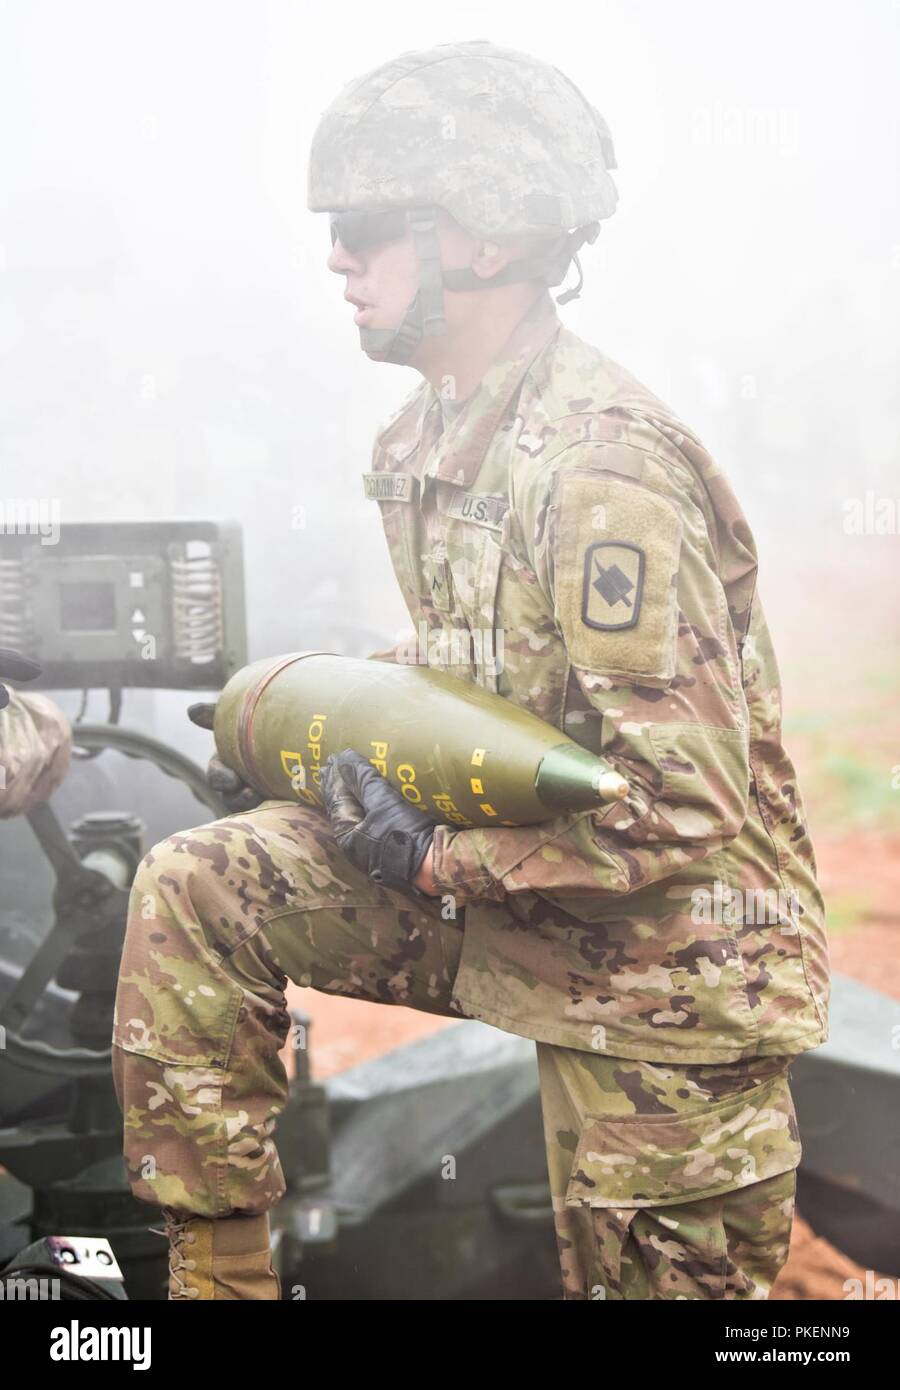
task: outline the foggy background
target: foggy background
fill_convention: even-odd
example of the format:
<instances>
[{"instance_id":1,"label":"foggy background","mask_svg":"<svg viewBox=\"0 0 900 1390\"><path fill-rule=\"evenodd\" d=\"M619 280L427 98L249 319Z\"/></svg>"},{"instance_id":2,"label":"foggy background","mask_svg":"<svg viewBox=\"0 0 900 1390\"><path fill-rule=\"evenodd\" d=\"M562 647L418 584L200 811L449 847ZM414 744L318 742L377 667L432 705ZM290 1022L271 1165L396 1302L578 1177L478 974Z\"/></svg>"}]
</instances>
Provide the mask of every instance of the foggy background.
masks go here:
<instances>
[{"instance_id":1,"label":"foggy background","mask_svg":"<svg viewBox=\"0 0 900 1390\"><path fill-rule=\"evenodd\" d=\"M372 363L362 354L341 278L327 272L328 220L305 209L307 152L318 115L346 83L404 50L480 38L535 54L561 67L608 120L616 149L619 208L583 254L584 294L559 312L563 322L641 379L696 431L732 482L760 549L760 588L783 674L786 745L796 765L817 852L833 968L900 1000L900 447L900 94L900 0L539 0L317 4L269 0L0 0L0 498L56 501L62 522L223 518L243 523L250 659L311 646L360 656L395 642L407 623L375 507L361 487L376 429L420 378L410 369ZM88 810L126 809L144 820L144 845L211 817L183 787L150 765L109 753L74 768L51 801L64 826ZM53 922L52 875L27 821L0 820L0 998ZM447 1019L301 990L288 996L313 1016L317 1079L438 1027ZM213 741L184 718L194 693L126 690L122 724L158 736L205 764ZM843 1255L829 1292L825 1242L811 1243L801 1296L842 1298ZM860 1019L854 1057L865 1038L873 1065L895 1068L896 1046ZM66 1034L56 991L39 1024ZM860 1140L860 1173L879 1133L878 1116ZM849 524L868 502L881 530ZM86 717L106 719L106 695L93 693ZM80 691L56 695L70 717L80 709ZM31 1093L14 1075L6 1094Z\"/></svg>"},{"instance_id":2,"label":"foggy background","mask_svg":"<svg viewBox=\"0 0 900 1390\"><path fill-rule=\"evenodd\" d=\"M620 208L584 254L584 295L559 313L565 323L636 374L695 429L732 480L758 541L764 596L789 695L859 687L862 662L896 656L898 535L847 534L846 504L871 492L900 506L898 348L900 266L897 80L900 10L896 0L726 4L714 0L459 4L315 5L279 0L8 0L0 5L0 498L56 497L66 521L184 517L238 518L244 525L250 657L317 645L358 655L393 642L406 624L375 507L362 497L375 429L419 379L411 369L372 363L361 354L341 278L327 272L328 221L305 208L306 152L319 113L351 78L408 48L477 37L533 52L563 68L607 118L615 141ZM183 720L187 694L126 693L124 722L149 727L204 760L211 740ZM884 782L900 749L878 753ZM88 715L105 718L105 701L95 695ZM59 702L73 714L79 696L64 692Z\"/></svg>"}]
</instances>

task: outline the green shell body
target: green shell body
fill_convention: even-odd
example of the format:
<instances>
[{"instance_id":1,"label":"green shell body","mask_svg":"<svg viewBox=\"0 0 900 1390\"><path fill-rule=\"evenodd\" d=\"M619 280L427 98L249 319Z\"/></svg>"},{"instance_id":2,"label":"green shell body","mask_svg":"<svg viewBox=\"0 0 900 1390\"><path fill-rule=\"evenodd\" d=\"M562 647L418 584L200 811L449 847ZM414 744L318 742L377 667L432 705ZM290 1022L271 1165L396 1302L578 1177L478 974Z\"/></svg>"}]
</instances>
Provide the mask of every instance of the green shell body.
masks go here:
<instances>
[{"instance_id":1,"label":"green shell body","mask_svg":"<svg viewBox=\"0 0 900 1390\"><path fill-rule=\"evenodd\" d=\"M535 824L566 811L586 809L626 794L628 785L603 761L536 716L497 695L433 669L312 652L264 660L243 668L227 684L216 706L214 729L219 756L262 795L321 804L318 785L321 768L330 755L350 747L367 758L407 800L446 824L466 826Z\"/></svg>"}]
</instances>

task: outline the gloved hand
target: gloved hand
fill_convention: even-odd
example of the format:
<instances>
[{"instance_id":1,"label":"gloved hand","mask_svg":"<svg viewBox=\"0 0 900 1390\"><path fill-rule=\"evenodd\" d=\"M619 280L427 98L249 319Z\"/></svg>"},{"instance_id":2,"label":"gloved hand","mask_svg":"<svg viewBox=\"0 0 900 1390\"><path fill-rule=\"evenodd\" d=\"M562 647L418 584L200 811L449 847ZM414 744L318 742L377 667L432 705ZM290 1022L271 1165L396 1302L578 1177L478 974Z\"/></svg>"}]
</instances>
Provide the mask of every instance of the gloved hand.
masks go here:
<instances>
[{"instance_id":1,"label":"gloved hand","mask_svg":"<svg viewBox=\"0 0 900 1390\"><path fill-rule=\"evenodd\" d=\"M21 681L28 681L36 678L42 673L42 668L39 663L11 649L5 648L0 648L0 678L4 677ZM7 688L0 683L0 710L8 705L10 696Z\"/></svg>"},{"instance_id":2,"label":"gloved hand","mask_svg":"<svg viewBox=\"0 0 900 1390\"><path fill-rule=\"evenodd\" d=\"M221 796L227 809L233 813L254 809L266 799L243 781L240 775L222 761L217 754L213 754L208 761L206 776L209 786ZM198 702L188 707L188 718L201 728L212 730L215 702Z\"/></svg>"},{"instance_id":3,"label":"gloved hand","mask_svg":"<svg viewBox=\"0 0 900 1390\"><path fill-rule=\"evenodd\" d=\"M353 865L383 886L412 892L418 896L425 896L412 883L431 845L437 821L409 804L364 757L349 749L329 758L323 767L319 787L339 847Z\"/></svg>"}]
</instances>

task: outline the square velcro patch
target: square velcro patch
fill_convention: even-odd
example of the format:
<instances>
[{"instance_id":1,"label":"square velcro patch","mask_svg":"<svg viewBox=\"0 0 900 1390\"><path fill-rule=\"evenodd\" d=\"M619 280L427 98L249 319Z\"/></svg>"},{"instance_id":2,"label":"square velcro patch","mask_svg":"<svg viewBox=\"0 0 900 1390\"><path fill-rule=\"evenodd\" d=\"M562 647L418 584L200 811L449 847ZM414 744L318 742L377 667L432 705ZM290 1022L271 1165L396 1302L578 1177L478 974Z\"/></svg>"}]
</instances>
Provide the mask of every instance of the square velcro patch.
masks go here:
<instances>
[{"instance_id":1,"label":"square velcro patch","mask_svg":"<svg viewBox=\"0 0 900 1390\"><path fill-rule=\"evenodd\" d=\"M673 503L637 483L569 469L557 477L558 510L555 552L555 612L572 665L587 671L641 681L666 683L675 675L677 631L677 583L682 534L682 522Z\"/></svg>"}]
</instances>

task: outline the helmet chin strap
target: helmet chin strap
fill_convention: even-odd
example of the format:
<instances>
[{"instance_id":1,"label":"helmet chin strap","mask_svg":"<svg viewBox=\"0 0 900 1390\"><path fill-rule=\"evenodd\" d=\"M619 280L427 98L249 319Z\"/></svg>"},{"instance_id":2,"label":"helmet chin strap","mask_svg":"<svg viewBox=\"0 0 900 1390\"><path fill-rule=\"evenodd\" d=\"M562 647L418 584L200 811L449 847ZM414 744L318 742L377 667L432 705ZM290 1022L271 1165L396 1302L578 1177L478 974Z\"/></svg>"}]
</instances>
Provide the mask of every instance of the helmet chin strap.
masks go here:
<instances>
[{"instance_id":1,"label":"helmet chin strap","mask_svg":"<svg viewBox=\"0 0 900 1390\"><path fill-rule=\"evenodd\" d=\"M447 330L443 299L444 280L441 268L440 248L436 227L436 207L410 209L408 222L412 230L418 265L418 290L397 329L360 329L360 338L362 349L381 360L407 365L414 350L423 337L444 334Z\"/></svg>"},{"instance_id":2,"label":"helmet chin strap","mask_svg":"<svg viewBox=\"0 0 900 1390\"><path fill-rule=\"evenodd\" d=\"M364 351L380 360L406 365L422 338L447 333L447 324L444 308L444 290L481 290L532 279L543 279L548 286L556 286L564 279L573 258L579 273L578 285L556 299L561 305L580 295L583 279L577 252L585 242L593 243L601 229L597 221L574 231L560 234L545 254L513 261L495 276L484 280L467 268L442 271L436 223L437 207L429 206L410 210L408 215L418 263L418 290L397 329L360 328L360 343Z\"/></svg>"}]
</instances>

